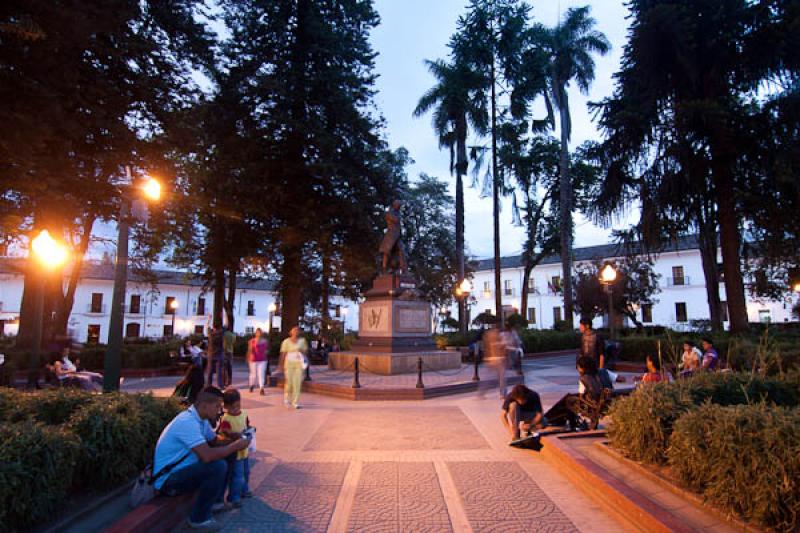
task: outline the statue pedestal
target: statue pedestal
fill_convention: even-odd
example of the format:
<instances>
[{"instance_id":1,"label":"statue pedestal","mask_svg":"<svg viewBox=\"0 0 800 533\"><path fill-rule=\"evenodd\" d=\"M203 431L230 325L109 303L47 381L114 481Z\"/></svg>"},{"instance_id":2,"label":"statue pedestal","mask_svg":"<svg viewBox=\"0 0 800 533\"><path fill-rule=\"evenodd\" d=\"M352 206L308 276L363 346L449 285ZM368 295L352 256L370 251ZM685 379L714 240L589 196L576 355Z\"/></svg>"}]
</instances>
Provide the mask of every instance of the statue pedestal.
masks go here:
<instances>
[{"instance_id":1,"label":"statue pedestal","mask_svg":"<svg viewBox=\"0 0 800 533\"><path fill-rule=\"evenodd\" d=\"M460 352L438 351L432 338L431 305L422 299L413 276L388 274L376 277L371 290L366 293L366 301L359 306L359 339L354 342L350 352L329 353L329 367L333 369L347 368L351 364L357 355L363 371L387 375L417 371L417 360L422 357L425 368L438 370L458 368L461 363Z\"/></svg>"}]
</instances>

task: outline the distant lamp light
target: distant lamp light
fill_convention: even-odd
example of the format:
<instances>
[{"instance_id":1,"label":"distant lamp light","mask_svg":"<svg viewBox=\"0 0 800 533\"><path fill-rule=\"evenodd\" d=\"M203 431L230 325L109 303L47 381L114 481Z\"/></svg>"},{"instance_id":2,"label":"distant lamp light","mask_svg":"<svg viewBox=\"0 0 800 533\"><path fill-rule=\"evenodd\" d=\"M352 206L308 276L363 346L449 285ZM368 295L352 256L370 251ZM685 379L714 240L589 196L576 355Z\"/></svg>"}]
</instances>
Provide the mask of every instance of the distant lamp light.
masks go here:
<instances>
[{"instance_id":1,"label":"distant lamp light","mask_svg":"<svg viewBox=\"0 0 800 533\"><path fill-rule=\"evenodd\" d=\"M142 187L144 193L147 198L153 201L159 201L161 194L161 185L158 180L151 177L146 180Z\"/></svg>"},{"instance_id":2,"label":"distant lamp light","mask_svg":"<svg viewBox=\"0 0 800 533\"><path fill-rule=\"evenodd\" d=\"M277 309L277 305L273 302L274 303L270 303L268 307L269 312L270 312L274 313Z\"/></svg>"},{"instance_id":3,"label":"distant lamp light","mask_svg":"<svg viewBox=\"0 0 800 533\"><path fill-rule=\"evenodd\" d=\"M31 242L33 252L38 261L48 268L54 268L62 264L67 260L68 254L66 247L61 244L51 237L47 230L43 230Z\"/></svg>"},{"instance_id":4,"label":"distant lamp light","mask_svg":"<svg viewBox=\"0 0 800 533\"><path fill-rule=\"evenodd\" d=\"M610 264L606 264L602 269L600 275L600 281L604 284L609 285L615 281L617 277L617 272L615 268Z\"/></svg>"},{"instance_id":5,"label":"distant lamp light","mask_svg":"<svg viewBox=\"0 0 800 533\"><path fill-rule=\"evenodd\" d=\"M794 292L800 293L800 281L796 281L793 285L792 288Z\"/></svg>"},{"instance_id":6,"label":"distant lamp light","mask_svg":"<svg viewBox=\"0 0 800 533\"><path fill-rule=\"evenodd\" d=\"M179 302L176 300L172 300L170 304L170 308L174 310L177 310L179 306Z\"/></svg>"},{"instance_id":7,"label":"distant lamp light","mask_svg":"<svg viewBox=\"0 0 800 533\"><path fill-rule=\"evenodd\" d=\"M473 285L468 279L464 279L457 287L455 291L457 296L462 297L469 296L473 289Z\"/></svg>"}]
</instances>

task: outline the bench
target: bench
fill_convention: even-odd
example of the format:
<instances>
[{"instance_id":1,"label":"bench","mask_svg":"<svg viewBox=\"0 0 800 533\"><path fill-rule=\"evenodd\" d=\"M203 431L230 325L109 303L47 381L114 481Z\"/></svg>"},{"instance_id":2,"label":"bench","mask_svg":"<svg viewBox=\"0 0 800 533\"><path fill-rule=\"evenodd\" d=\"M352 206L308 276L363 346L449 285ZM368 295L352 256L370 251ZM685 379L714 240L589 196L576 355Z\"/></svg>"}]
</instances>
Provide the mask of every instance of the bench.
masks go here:
<instances>
[{"instance_id":1,"label":"bench","mask_svg":"<svg viewBox=\"0 0 800 533\"><path fill-rule=\"evenodd\" d=\"M152 500L130 511L112 525L105 529L103 533L124 533L128 532L143 533L164 533L172 531L188 518L195 496L194 492L173 496L158 496Z\"/></svg>"}]
</instances>

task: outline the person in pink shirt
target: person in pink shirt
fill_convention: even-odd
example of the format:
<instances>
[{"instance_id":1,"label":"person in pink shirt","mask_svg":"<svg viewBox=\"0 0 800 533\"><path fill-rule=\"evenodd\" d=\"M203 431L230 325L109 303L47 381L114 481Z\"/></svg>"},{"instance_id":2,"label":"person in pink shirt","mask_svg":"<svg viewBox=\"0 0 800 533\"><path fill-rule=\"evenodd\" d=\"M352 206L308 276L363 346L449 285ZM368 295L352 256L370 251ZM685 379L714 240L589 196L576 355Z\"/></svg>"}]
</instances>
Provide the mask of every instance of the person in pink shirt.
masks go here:
<instances>
[{"instance_id":1,"label":"person in pink shirt","mask_svg":"<svg viewBox=\"0 0 800 533\"><path fill-rule=\"evenodd\" d=\"M253 392L256 382L259 387L261 396L265 394L264 389L265 375L269 345L267 337L262 336L262 330L259 328L255 330L255 336L248 342L248 346L246 358L249 366L249 380L250 392Z\"/></svg>"}]
</instances>

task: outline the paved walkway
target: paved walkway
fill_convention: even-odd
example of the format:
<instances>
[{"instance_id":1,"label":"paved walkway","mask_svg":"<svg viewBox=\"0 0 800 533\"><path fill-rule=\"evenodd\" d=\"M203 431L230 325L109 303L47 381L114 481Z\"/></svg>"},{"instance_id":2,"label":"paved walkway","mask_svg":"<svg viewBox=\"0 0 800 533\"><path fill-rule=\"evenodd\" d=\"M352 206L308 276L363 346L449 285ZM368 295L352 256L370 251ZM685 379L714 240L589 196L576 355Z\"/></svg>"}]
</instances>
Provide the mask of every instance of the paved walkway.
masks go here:
<instances>
[{"instance_id":1,"label":"paved walkway","mask_svg":"<svg viewBox=\"0 0 800 533\"><path fill-rule=\"evenodd\" d=\"M372 532L565 531L624 531L624 527L575 488L535 452L508 448L508 436L499 419L499 396L496 390L421 401L385 402L357 402L310 394L301 397L302 410L285 409L280 389L271 389L265 397L245 390L242 372L235 371L235 384L240 387L251 423L258 428L257 439L258 452L254 455L250 486L256 496L239 509L219 516L225 531L335 532L356 531ZM541 393L546 409L565 392L577 389L572 356L525 362L526 382ZM125 390L153 390L158 394L170 394L176 377L126 381Z\"/></svg>"}]
</instances>

